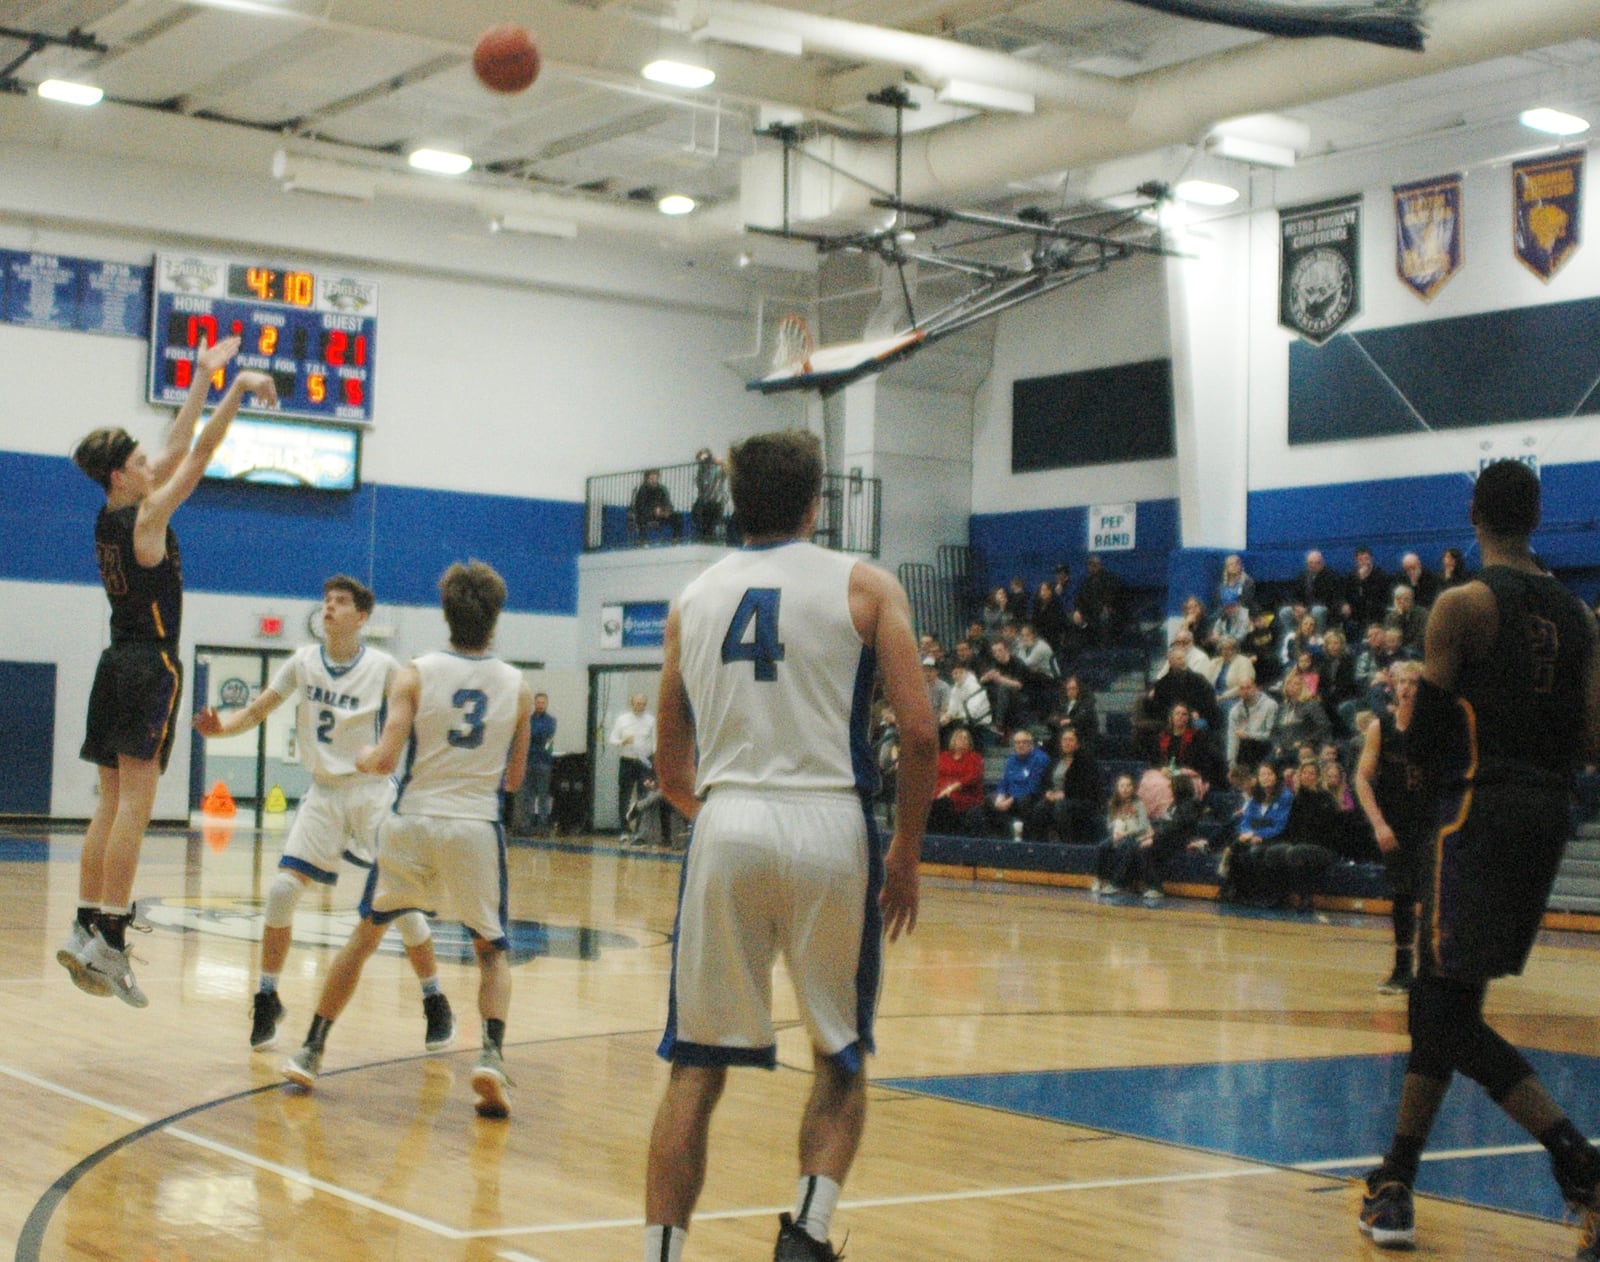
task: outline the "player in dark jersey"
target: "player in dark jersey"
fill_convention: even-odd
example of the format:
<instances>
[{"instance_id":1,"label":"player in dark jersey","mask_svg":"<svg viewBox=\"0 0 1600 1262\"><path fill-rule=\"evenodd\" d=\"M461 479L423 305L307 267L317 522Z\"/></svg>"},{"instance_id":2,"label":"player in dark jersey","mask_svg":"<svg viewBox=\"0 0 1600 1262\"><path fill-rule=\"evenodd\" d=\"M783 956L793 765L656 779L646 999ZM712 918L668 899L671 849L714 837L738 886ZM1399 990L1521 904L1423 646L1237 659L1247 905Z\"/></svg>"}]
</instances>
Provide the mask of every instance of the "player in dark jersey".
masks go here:
<instances>
[{"instance_id":1,"label":"player in dark jersey","mask_svg":"<svg viewBox=\"0 0 1600 1262\"><path fill-rule=\"evenodd\" d=\"M1433 818L1433 799L1425 792L1422 771L1410 754L1410 733L1421 663L1403 661L1392 664L1388 673L1396 699L1395 713L1378 716L1367 727L1354 781L1356 794L1373 830L1382 858L1393 901L1392 918L1395 956L1393 971L1379 989L1391 995L1408 992L1413 982L1417 908Z\"/></svg>"},{"instance_id":2,"label":"player in dark jersey","mask_svg":"<svg viewBox=\"0 0 1600 1262\"><path fill-rule=\"evenodd\" d=\"M1483 1008L1489 980L1523 971L1570 831L1568 806L1574 767L1600 749L1600 667L1595 620L1588 610L1537 564L1528 546L1540 512L1538 479L1524 465L1504 460L1484 468L1473 491L1472 516L1484 566L1476 580L1441 593L1428 621L1425 662L1408 739L1438 810L1427 879L1423 891L1418 974L1408 999L1411 1046L1393 1141L1381 1165L1367 1176L1360 1225L1382 1247L1408 1247L1415 1241L1412 1184L1438 1108L1456 1070L1478 1082L1501 1108L1549 1151L1559 1190L1584 1221L1579 1262L1600 1262L1600 1154L1571 1123L1519 1052L1484 1021Z\"/></svg>"},{"instance_id":3,"label":"player in dark jersey","mask_svg":"<svg viewBox=\"0 0 1600 1262\"><path fill-rule=\"evenodd\" d=\"M237 336L198 351L190 394L175 416L163 446L154 457L121 428L98 429L83 439L74 453L74 463L107 492L95 526L95 553L111 609L111 644L102 654L91 692L82 758L100 766L99 800L85 837L80 869L78 910L71 936L56 954L81 989L96 995L114 994L136 1008L148 1004L129 967L125 936L132 914L132 888L145 829L151 816L157 784L170 755L181 688L178 643L181 626L182 585L180 553L169 519L195 488L247 392L265 406L276 401L273 379L262 371L239 372L197 438L193 437L210 389L240 348Z\"/></svg>"}]
</instances>

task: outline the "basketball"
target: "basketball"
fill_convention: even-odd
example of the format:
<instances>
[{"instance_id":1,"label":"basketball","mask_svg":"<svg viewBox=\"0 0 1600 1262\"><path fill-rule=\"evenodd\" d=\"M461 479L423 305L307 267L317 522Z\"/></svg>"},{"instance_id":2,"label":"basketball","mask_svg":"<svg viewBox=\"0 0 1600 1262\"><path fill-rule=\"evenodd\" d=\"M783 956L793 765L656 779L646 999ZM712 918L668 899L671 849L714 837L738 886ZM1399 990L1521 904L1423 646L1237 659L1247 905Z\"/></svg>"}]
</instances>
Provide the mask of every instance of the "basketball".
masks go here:
<instances>
[{"instance_id":1,"label":"basketball","mask_svg":"<svg viewBox=\"0 0 1600 1262\"><path fill-rule=\"evenodd\" d=\"M480 38L473 52L473 69L479 81L491 91L504 94L521 92L531 85L538 76L541 62L537 45L525 28L513 23L507 23L488 30Z\"/></svg>"}]
</instances>

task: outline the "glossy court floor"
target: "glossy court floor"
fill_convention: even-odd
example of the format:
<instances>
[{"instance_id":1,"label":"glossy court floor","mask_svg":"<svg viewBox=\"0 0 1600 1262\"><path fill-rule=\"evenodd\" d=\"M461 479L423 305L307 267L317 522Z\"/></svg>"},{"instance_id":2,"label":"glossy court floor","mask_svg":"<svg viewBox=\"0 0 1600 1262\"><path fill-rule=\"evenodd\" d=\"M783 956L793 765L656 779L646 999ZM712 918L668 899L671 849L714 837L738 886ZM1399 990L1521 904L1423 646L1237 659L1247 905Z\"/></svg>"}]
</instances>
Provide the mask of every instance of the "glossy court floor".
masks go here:
<instances>
[{"instance_id":1,"label":"glossy court floor","mask_svg":"<svg viewBox=\"0 0 1600 1262\"><path fill-rule=\"evenodd\" d=\"M52 957L74 908L77 836L0 830L0 1136L0 1238L15 1259L229 1262L234 1259L455 1259L560 1262L639 1258L645 1139L666 1069L652 1054L664 1014L678 864L671 856L619 851L604 841L513 846L509 854L518 959L506 1057L516 1084L508 1123L475 1118L467 1079L476 1050L475 971L453 926L438 926L443 980L460 1020L454 1049L427 1056L417 986L397 948L376 958L329 1042L323 1077L311 1095L283 1085L277 1067L302 1036L332 949L344 937L359 888L355 868L324 898L303 901L282 989L290 1011L276 1051L252 1055L246 1040L260 904L282 836L241 827L229 833L156 833L147 842L138 891L153 931L134 939L148 1010L79 994ZM1404 1045L1402 1001L1375 993L1389 956L1380 919L1244 916L1176 898L1159 907L1092 902L1079 891L928 880L918 932L889 949L866 1141L834 1225L852 1262L1027 1259L1338 1259L1382 1256L1356 1232L1354 1173L1383 1148ZM1561 1259L1575 1250L1538 1152L1464 1084L1449 1096L1418 1200L1420 1258ZM809 1081L809 1053L780 983L780 1070L735 1072L713 1130L711 1170L686 1258L764 1260L794 1184L794 1131ZM1534 1058L1589 1135L1600 1131L1600 941L1548 936L1525 976L1494 988L1491 1014Z\"/></svg>"}]
</instances>

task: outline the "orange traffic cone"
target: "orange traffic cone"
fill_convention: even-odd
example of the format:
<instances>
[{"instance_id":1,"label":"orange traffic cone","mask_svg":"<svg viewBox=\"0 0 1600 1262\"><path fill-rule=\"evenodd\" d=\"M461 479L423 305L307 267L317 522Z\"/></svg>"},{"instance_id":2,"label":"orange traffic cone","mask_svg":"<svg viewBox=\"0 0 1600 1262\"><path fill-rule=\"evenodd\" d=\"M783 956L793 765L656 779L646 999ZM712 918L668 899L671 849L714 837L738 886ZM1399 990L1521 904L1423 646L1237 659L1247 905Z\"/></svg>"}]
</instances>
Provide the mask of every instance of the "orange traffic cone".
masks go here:
<instances>
[{"instance_id":1,"label":"orange traffic cone","mask_svg":"<svg viewBox=\"0 0 1600 1262\"><path fill-rule=\"evenodd\" d=\"M202 801L202 815L215 818L233 818L237 812L237 807L225 783L218 780Z\"/></svg>"}]
</instances>

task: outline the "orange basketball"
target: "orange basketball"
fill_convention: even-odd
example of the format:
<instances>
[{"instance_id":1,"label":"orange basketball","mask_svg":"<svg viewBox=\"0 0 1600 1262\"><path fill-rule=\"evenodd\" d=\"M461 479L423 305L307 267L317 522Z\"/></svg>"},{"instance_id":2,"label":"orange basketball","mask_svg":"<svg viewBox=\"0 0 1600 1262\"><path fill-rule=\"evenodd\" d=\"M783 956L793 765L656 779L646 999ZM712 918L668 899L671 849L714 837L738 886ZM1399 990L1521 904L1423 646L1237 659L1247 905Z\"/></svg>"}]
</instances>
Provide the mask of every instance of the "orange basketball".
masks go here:
<instances>
[{"instance_id":1,"label":"orange basketball","mask_svg":"<svg viewBox=\"0 0 1600 1262\"><path fill-rule=\"evenodd\" d=\"M473 52L473 67L479 82L492 91L505 94L521 92L531 85L539 73L541 61L537 45L529 33L520 25L509 23L489 29L480 38Z\"/></svg>"}]
</instances>

